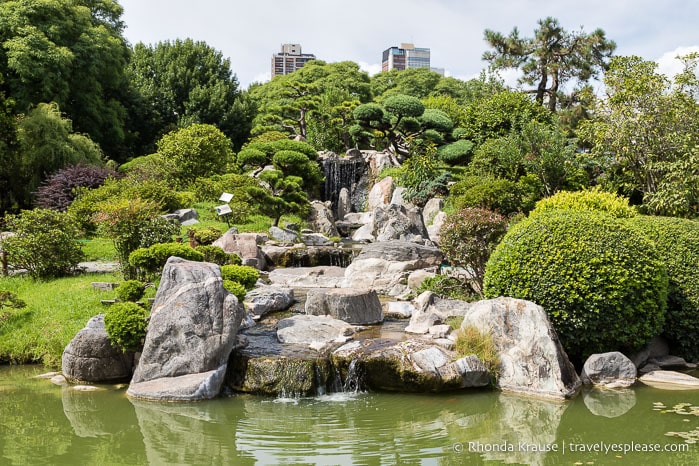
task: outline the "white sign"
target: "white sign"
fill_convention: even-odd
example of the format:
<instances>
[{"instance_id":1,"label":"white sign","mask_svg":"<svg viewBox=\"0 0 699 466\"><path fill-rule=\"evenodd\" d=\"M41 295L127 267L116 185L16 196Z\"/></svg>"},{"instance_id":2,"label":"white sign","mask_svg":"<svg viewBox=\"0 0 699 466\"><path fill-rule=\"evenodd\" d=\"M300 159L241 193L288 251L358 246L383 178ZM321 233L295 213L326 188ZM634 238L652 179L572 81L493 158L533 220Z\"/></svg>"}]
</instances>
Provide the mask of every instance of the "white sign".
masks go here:
<instances>
[{"instance_id":1,"label":"white sign","mask_svg":"<svg viewBox=\"0 0 699 466\"><path fill-rule=\"evenodd\" d=\"M216 207L215 208L216 213L220 216L232 213L232 211L229 205L228 204L224 204Z\"/></svg>"},{"instance_id":2,"label":"white sign","mask_svg":"<svg viewBox=\"0 0 699 466\"><path fill-rule=\"evenodd\" d=\"M233 196L233 194L227 193L225 192L220 196L219 201L226 203L230 202L232 200Z\"/></svg>"}]
</instances>

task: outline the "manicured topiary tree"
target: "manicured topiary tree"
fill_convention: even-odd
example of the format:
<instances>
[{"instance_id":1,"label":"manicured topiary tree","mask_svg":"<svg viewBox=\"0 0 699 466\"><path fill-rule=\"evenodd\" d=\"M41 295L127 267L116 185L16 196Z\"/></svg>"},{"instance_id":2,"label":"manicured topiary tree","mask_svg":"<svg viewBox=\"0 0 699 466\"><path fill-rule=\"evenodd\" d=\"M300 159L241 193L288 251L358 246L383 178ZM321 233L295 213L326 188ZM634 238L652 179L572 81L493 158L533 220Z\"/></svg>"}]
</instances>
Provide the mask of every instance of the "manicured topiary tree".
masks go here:
<instances>
[{"instance_id":1,"label":"manicured topiary tree","mask_svg":"<svg viewBox=\"0 0 699 466\"><path fill-rule=\"evenodd\" d=\"M552 196L543 199L537 202L535 208L530 215L536 215L542 212L558 209L567 209L591 211L604 212L618 218L629 218L637 216L637 211L629 205L628 199L613 193L601 191L600 189L586 189L586 190L570 192L568 191L562 191L558 192Z\"/></svg>"},{"instance_id":2,"label":"manicured topiary tree","mask_svg":"<svg viewBox=\"0 0 699 466\"><path fill-rule=\"evenodd\" d=\"M124 351L136 351L142 349L148 323L148 311L138 304L131 302L123 302L111 305L105 313L104 322L106 331L109 338L112 343Z\"/></svg>"},{"instance_id":3,"label":"manicured topiary tree","mask_svg":"<svg viewBox=\"0 0 699 466\"><path fill-rule=\"evenodd\" d=\"M241 265L226 265L221 267L221 272L223 280L227 280L237 282L244 286L246 290L251 290L255 285L260 275L258 270L253 267Z\"/></svg>"},{"instance_id":4,"label":"manicured topiary tree","mask_svg":"<svg viewBox=\"0 0 699 466\"><path fill-rule=\"evenodd\" d=\"M118 299L125 302L135 302L142 298L145 292L145 285L143 282L136 280L126 280L119 285L116 289L116 294Z\"/></svg>"},{"instance_id":5,"label":"manicured topiary tree","mask_svg":"<svg viewBox=\"0 0 699 466\"><path fill-rule=\"evenodd\" d=\"M669 280L668 305L663 333L673 344L673 353L694 361L699 361L699 221L668 217L644 216L639 215L628 220L631 224L641 229L644 234L652 240L667 268Z\"/></svg>"},{"instance_id":6,"label":"manicured topiary tree","mask_svg":"<svg viewBox=\"0 0 699 466\"><path fill-rule=\"evenodd\" d=\"M552 210L526 219L511 227L488 261L484 281L484 293L486 297L508 296L532 301L544 307L556 329L567 352L575 358L598 352L636 349L661 332L665 316L668 281L666 269L653 243L637 230L621 220L600 212L566 210Z\"/></svg>"}]
</instances>

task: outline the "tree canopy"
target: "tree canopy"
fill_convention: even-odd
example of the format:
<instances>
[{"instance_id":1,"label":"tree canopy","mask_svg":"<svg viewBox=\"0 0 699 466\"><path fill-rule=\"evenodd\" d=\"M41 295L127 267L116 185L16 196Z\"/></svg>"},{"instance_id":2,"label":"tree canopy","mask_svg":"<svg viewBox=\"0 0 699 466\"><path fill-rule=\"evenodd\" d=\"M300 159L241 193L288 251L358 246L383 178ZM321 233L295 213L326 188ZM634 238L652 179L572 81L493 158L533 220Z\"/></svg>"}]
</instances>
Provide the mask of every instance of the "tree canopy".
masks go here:
<instances>
[{"instance_id":1,"label":"tree canopy","mask_svg":"<svg viewBox=\"0 0 699 466\"><path fill-rule=\"evenodd\" d=\"M505 36L498 32L486 29L484 36L487 43L494 49L483 54L483 59L489 62L495 69L517 68L522 71L521 83L537 86L534 90L528 91L535 94L537 103L544 104L546 99L551 112L556 110L558 95L565 83L572 80L583 82L595 77L606 68L608 60L617 46L614 42L606 39L604 31L599 28L587 35L582 29L578 31L566 31L555 18L548 17L538 21L539 28L535 29L533 37L521 37L517 28L513 29L509 35Z\"/></svg>"}]
</instances>

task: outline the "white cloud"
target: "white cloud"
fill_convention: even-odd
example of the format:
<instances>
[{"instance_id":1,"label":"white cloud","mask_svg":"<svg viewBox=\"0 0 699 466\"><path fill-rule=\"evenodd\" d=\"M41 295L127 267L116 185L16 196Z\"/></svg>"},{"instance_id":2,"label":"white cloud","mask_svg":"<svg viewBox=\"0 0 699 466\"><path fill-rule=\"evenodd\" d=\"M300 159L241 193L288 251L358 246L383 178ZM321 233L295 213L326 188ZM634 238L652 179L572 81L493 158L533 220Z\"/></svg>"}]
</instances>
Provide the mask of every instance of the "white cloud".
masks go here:
<instances>
[{"instance_id":1,"label":"white cloud","mask_svg":"<svg viewBox=\"0 0 699 466\"><path fill-rule=\"evenodd\" d=\"M374 64L367 63L367 62L360 61L358 62L357 62L359 66L362 71L366 71L370 76L374 76L376 74L380 73L382 70L382 66L380 63Z\"/></svg>"},{"instance_id":2,"label":"white cloud","mask_svg":"<svg viewBox=\"0 0 699 466\"><path fill-rule=\"evenodd\" d=\"M678 47L672 51L666 52L658 59L656 61L658 64L657 72L664 74L672 79L677 74L683 70L683 66L681 61L677 57L686 55L693 52L699 52L699 45L692 45L694 46Z\"/></svg>"}]
</instances>

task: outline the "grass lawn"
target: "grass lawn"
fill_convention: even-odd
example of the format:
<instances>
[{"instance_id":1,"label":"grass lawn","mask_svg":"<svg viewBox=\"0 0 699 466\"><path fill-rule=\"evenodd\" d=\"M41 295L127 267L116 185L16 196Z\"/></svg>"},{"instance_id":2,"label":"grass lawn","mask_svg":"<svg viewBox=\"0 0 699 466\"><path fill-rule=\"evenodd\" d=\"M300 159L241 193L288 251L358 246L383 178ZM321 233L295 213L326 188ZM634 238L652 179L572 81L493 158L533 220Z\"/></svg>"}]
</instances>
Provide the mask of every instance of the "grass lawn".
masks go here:
<instances>
[{"instance_id":1,"label":"grass lawn","mask_svg":"<svg viewBox=\"0 0 699 466\"><path fill-rule=\"evenodd\" d=\"M21 309L0 308L0 363L43 363L52 367L60 367L61 357L64 348L91 317L105 311L105 307L99 300L114 298L114 292L102 292L94 290L90 284L94 281L120 282L122 278L114 274L86 274L78 276L46 281L36 281L26 277L0 277L0 289L14 292L27 306Z\"/></svg>"}]
</instances>

